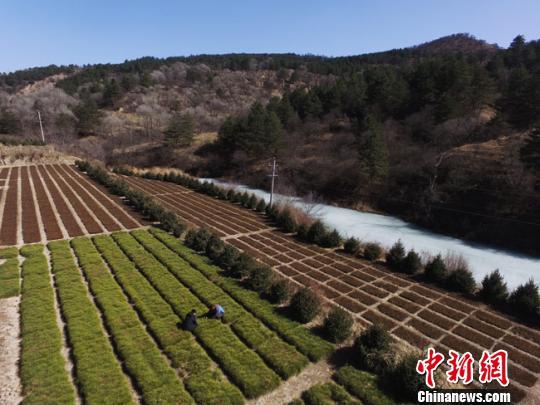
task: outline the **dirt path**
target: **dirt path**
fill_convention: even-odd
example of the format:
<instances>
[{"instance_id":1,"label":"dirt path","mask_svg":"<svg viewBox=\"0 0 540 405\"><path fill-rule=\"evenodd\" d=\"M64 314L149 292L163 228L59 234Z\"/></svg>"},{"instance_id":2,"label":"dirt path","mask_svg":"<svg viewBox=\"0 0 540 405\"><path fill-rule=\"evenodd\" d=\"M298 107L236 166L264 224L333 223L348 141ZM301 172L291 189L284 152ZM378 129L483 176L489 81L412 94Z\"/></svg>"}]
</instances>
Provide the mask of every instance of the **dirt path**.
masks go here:
<instances>
[{"instance_id":1,"label":"dirt path","mask_svg":"<svg viewBox=\"0 0 540 405\"><path fill-rule=\"evenodd\" d=\"M0 403L4 405L18 404L22 401L20 380L18 374L18 368L17 364L20 356L19 341L19 333L20 329L19 322L19 310L20 296L0 299Z\"/></svg>"},{"instance_id":2,"label":"dirt path","mask_svg":"<svg viewBox=\"0 0 540 405\"><path fill-rule=\"evenodd\" d=\"M301 396L301 394L315 384L324 383L330 381L333 373L335 369L326 361L322 361L314 364L311 364L307 367L299 374L282 383L277 389L268 394L253 400L246 402L251 405L264 405L285 404Z\"/></svg>"}]
</instances>

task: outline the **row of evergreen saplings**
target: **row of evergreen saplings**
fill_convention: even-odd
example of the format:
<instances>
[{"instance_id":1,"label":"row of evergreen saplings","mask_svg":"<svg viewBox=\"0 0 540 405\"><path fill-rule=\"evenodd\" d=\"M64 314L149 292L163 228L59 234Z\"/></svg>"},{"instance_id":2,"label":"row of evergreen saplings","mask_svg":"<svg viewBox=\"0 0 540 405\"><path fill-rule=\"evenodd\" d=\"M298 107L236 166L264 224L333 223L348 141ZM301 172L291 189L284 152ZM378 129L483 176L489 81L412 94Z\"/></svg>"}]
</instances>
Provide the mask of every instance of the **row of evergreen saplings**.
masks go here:
<instances>
[{"instance_id":1,"label":"row of evergreen saplings","mask_svg":"<svg viewBox=\"0 0 540 405\"><path fill-rule=\"evenodd\" d=\"M112 194L125 197L136 209L151 220L160 223L162 227L177 236L181 236L186 231L186 225L174 212L165 208L160 204L154 200L146 193L134 190L124 181L118 178L111 176L106 170L87 161L77 161L77 166L81 171L86 172L88 176L97 182L105 186Z\"/></svg>"},{"instance_id":2,"label":"row of evergreen saplings","mask_svg":"<svg viewBox=\"0 0 540 405\"><path fill-rule=\"evenodd\" d=\"M185 240L187 246L198 252L202 252L223 269L232 277L242 281L243 285L254 291L274 304L281 305L289 303L288 311L294 319L302 323L312 322L322 311L322 299L309 288L303 288L295 291L291 283L284 279L278 279L272 269L268 266L257 262L249 255L225 243L218 237L205 228L188 230ZM323 329L327 337L334 342L341 342L351 335L353 320L349 313L335 306L326 316L323 323Z\"/></svg>"},{"instance_id":3,"label":"row of evergreen saplings","mask_svg":"<svg viewBox=\"0 0 540 405\"><path fill-rule=\"evenodd\" d=\"M175 368L184 376L183 381L187 389L197 403L207 403L240 404L244 402L242 394L236 387L226 380L223 374L217 370L212 370L212 362L210 358L196 341L191 333L177 327L180 319L168 304L152 286L146 278L124 254L109 235L93 236L93 241L96 247L109 266L117 281L131 301L150 332L154 337Z\"/></svg>"},{"instance_id":4,"label":"row of evergreen saplings","mask_svg":"<svg viewBox=\"0 0 540 405\"><path fill-rule=\"evenodd\" d=\"M218 285L245 308L278 334L286 341L295 346L299 351L307 356L311 361L317 361L327 357L333 350L333 345L310 331L306 327L301 327L299 322L291 318L283 316L280 312L278 307L273 305L270 301L264 299L256 292L245 288L242 282L234 278L222 275L229 274L218 267L209 263L210 260L196 253L178 240L162 230L151 227L150 232L170 249L180 256L214 283ZM286 288L288 292L288 284Z\"/></svg>"},{"instance_id":5,"label":"row of evergreen saplings","mask_svg":"<svg viewBox=\"0 0 540 405\"><path fill-rule=\"evenodd\" d=\"M244 192L238 192L232 189L227 190L210 182L201 182L191 177L175 173L159 174L147 172L142 176L151 179L173 182L201 192L211 196L237 203L247 208L264 213L286 232L292 233L296 232L298 238L302 241L329 248L342 246L346 252L355 255L361 255L368 260L377 262L382 256L384 251L378 243L368 243L363 245L355 238L349 238L343 242L342 238L336 230L330 230L320 221L315 221L309 225L297 223L289 207L268 206L263 199L258 199L255 195ZM478 292L476 282L465 262L450 271L439 254L425 266L424 273L426 279L450 290L470 295L477 291L477 295L487 303L495 306L499 309L508 311L528 321L533 321L537 322L540 311L540 296L538 287L532 279L516 288L510 295L498 269L486 276L482 281L482 287ZM412 275L422 272L422 262L420 256L413 249L407 253L399 240L386 255L386 263L391 269ZM134 173L127 171L128 175Z\"/></svg>"},{"instance_id":6,"label":"row of evergreen saplings","mask_svg":"<svg viewBox=\"0 0 540 405\"><path fill-rule=\"evenodd\" d=\"M386 254L386 262L391 269L411 275L418 275L428 281L457 292L472 296L474 295L485 302L494 306L499 309L509 312L525 320L538 322L540 307L540 301L539 288L532 279L516 288L513 292L509 293L508 288L500 272L496 270L485 276L479 288L472 273L469 269L466 262L460 258L454 259L451 269L440 254L429 260L424 267L420 257L413 249L406 253L402 243L398 240Z\"/></svg>"},{"instance_id":7,"label":"row of evergreen saplings","mask_svg":"<svg viewBox=\"0 0 540 405\"><path fill-rule=\"evenodd\" d=\"M339 247L342 242L342 238L336 230L330 230L320 221L314 221L312 224L300 223L296 220L291 208L286 206L272 205L268 205L264 199L257 198L254 194L228 189L207 181L202 182L194 178L174 172L162 173L145 172L142 177L147 179L171 182L219 199L236 203L246 208L258 211L264 213L286 232L291 233L296 233L299 239L305 242L314 243L323 247L330 248ZM126 169L115 169L115 171L126 175L133 175L134 173Z\"/></svg>"}]
</instances>

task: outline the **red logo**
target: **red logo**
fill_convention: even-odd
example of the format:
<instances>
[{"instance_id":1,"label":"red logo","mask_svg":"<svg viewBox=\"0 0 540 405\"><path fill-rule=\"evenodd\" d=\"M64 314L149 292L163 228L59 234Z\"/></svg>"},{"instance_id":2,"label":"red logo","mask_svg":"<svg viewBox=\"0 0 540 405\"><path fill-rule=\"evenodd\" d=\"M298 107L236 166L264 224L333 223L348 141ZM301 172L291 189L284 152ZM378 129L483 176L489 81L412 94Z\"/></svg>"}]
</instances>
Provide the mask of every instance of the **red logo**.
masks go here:
<instances>
[{"instance_id":1,"label":"red logo","mask_svg":"<svg viewBox=\"0 0 540 405\"><path fill-rule=\"evenodd\" d=\"M506 386L509 384L508 371L508 353L504 350L499 350L492 353L484 350L481 358L478 362L478 382L485 384L490 383L497 380L501 386ZM447 364L449 369L446 372L446 377L448 382L455 384L460 382L466 385L471 383L474 379L475 360L470 352L460 353L450 349ZM432 348L428 348L426 358L417 362L416 371L420 374L425 376L426 385L431 389L435 388L435 383L434 374L437 369L445 360L445 356Z\"/></svg>"},{"instance_id":2,"label":"red logo","mask_svg":"<svg viewBox=\"0 0 540 405\"><path fill-rule=\"evenodd\" d=\"M426 374L426 382L427 386L431 388L435 388L434 375L435 370L437 369L444 360L444 355L435 351L432 347L428 349L427 358L424 360L419 360L417 364L416 371L420 374Z\"/></svg>"},{"instance_id":3,"label":"red logo","mask_svg":"<svg viewBox=\"0 0 540 405\"><path fill-rule=\"evenodd\" d=\"M509 354L504 350L499 350L491 354L487 351L483 351L482 357L479 362L479 381L482 383L489 383L495 380L499 382L500 385L505 386L509 385L507 359Z\"/></svg>"}]
</instances>

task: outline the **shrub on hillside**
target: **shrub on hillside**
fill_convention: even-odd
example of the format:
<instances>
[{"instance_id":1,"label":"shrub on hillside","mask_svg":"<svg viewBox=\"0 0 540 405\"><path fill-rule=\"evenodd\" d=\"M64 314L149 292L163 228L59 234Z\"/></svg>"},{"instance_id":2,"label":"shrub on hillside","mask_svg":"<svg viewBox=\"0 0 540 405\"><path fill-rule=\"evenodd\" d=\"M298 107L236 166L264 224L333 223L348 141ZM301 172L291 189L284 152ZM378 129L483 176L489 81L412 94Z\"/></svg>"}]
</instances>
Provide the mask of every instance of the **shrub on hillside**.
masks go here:
<instances>
[{"instance_id":1,"label":"shrub on hillside","mask_svg":"<svg viewBox=\"0 0 540 405\"><path fill-rule=\"evenodd\" d=\"M412 354L406 356L393 367L387 369L387 373L384 373L385 379L390 386L389 387L394 392L396 397L401 399L404 402L416 403L418 394L419 391L428 389L425 385L425 377L416 371L416 367L418 360L417 356Z\"/></svg>"},{"instance_id":2,"label":"shrub on hillside","mask_svg":"<svg viewBox=\"0 0 540 405\"><path fill-rule=\"evenodd\" d=\"M493 272L485 276L482 281L482 285L480 290L478 294L481 299L486 302L492 304L500 304L506 301L508 297L508 292L507 285L504 281L503 278L498 269Z\"/></svg>"},{"instance_id":3,"label":"shrub on hillside","mask_svg":"<svg viewBox=\"0 0 540 405\"><path fill-rule=\"evenodd\" d=\"M367 328L356 338L354 346L356 348L362 346L369 350L389 351L390 345L392 341L391 337L387 330L378 324L374 324Z\"/></svg>"},{"instance_id":4,"label":"shrub on hillside","mask_svg":"<svg viewBox=\"0 0 540 405\"><path fill-rule=\"evenodd\" d=\"M275 205L267 205L265 212L268 217L273 220L276 220L278 213L278 211Z\"/></svg>"},{"instance_id":5,"label":"shrub on hillside","mask_svg":"<svg viewBox=\"0 0 540 405\"><path fill-rule=\"evenodd\" d=\"M315 318L319 313L321 309L321 301L318 295L314 293L311 289L305 287L296 292L293 296L291 300L290 308L293 314L297 320L303 323L309 322Z\"/></svg>"},{"instance_id":6,"label":"shrub on hillside","mask_svg":"<svg viewBox=\"0 0 540 405\"><path fill-rule=\"evenodd\" d=\"M320 241L320 246L327 248L335 248L340 246L342 242L342 240L341 236L338 231L334 229L333 231L329 232L326 233L323 237L321 243Z\"/></svg>"},{"instance_id":7,"label":"shrub on hillside","mask_svg":"<svg viewBox=\"0 0 540 405\"><path fill-rule=\"evenodd\" d=\"M248 193L247 192L243 192L240 197L239 201L242 206L247 207L249 200L250 197Z\"/></svg>"},{"instance_id":8,"label":"shrub on hillside","mask_svg":"<svg viewBox=\"0 0 540 405\"><path fill-rule=\"evenodd\" d=\"M323 325L323 329L325 334L331 341L336 343L341 342L348 338L352 332L352 327L354 322L352 316L346 311L337 307L333 307L330 311L325 318Z\"/></svg>"},{"instance_id":9,"label":"shrub on hillside","mask_svg":"<svg viewBox=\"0 0 540 405\"><path fill-rule=\"evenodd\" d=\"M223 253L225 249L225 245L223 241L216 235L212 234L208 240L205 251L207 256L214 261L218 260Z\"/></svg>"},{"instance_id":10,"label":"shrub on hillside","mask_svg":"<svg viewBox=\"0 0 540 405\"><path fill-rule=\"evenodd\" d=\"M538 316L540 307L540 299L538 287L531 278L528 282L517 287L515 291L510 295L509 300L511 307L517 314L526 318L534 318Z\"/></svg>"},{"instance_id":11,"label":"shrub on hillside","mask_svg":"<svg viewBox=\"0 0 540 405\"><path fill-rule=\"evenodd\" d=\"M256 209L258 202L258 201L257 197L253 194L252 193L247 203L247 207L251 209Z\"/></svg>"},{"instance_id":12,"label":"shrub on hillside","mask_svg":"<svg viewBox=\"0 0 540 405\"><path fill-rule=\"evenodd\" d=\"M378 325L374 324L362 332L356 339L353 347L357 363L360 367L372 372L379 374L386 370L389 366L391 359L389 355L391 341L391 336L385 329Z\"/></svg>"},{"instance_id":13,"label":"shrub on hillside","mask_svg":"<svg viewBox=\"0 0 540 405\"><path fill-rule=\"evenodd\" d=\"M307 241L319 245L321 245L328 231L323 223L319 219L318 221L313 222L309 228L307 232Z\"/></svg>"},{"instance_id":14,"label":"shrub on hillside","mask_svg":"<svg viewBox=\"0 0 540 405\"><path fill-rule=\"evenodd\" d=\"M264 294L268 292L273 283L274 278L274 274L272 270L269 266L263 265L258 265L253 268L249 273L245 282L247 287L259 293L260 294Z\"/></svg>"},{"instance_id":15,"label":"shrub on hillside","mask_svg":"<svg viewBox=\"0 0 540 405\"><path fill-rule=\"evenodd\" d=\"M379 244L375 243L367 243L364 247L363 254L364 258L365 258L370 261L376 261L382 256L382 252L383 252L382 248Z\"/></svg>"},{"instance_id":16,"label":"shrub on hillside","mask_svg":"<svg viewBox=\"0 0 540 405\"><path fill-rule=\"evenodd\" d=\"M345 252L353 255L357 255L360 249L360 243L357 238L352 237L345 239L344 246L343 246Z\"/></svg>"},{"instance_id":17,"label":"shrub on hillside","mask_svg":"<svg viewBox=\"0 0 540 405\"><path fill-rule=\"evenodd\" d=\"M400 268L400 271L404 272L404 273L412 275L417 273L421 270L422 266L421 259L419 255L413 250L410 250L406 256L402 261Z\"/></svg>"},{"instance_id":18,"label":"shrub on hillside","mask_svg":"<svg viewBox=\"0 0 540 405\"><path fill-rule=\"evenodd\" d=\"M261 198L258 202L257 207L256 205L256 210L259 212L265 212L267 206L265 200Z\"/></svg>"},{"instance_id":19,"label":"shrub on hillside","mask_svg":"<svg viewBox=\"0 0 540 405\"><path fill-rule=\"evenodd\" d=\"M444 283L447 277L447 270L446 265L442 259L441 255L437 255L437 256L428 262L425 268L424 274L427 279L432 282L439 283Z\"/></svg>"},{"instance_id":20,"label":"shrub on hillside","mask_svg":"<svg viewBox=\"0 0 540 405\"><path fill-rule=\"evenodd\" d=\"M471 271L466 267L460 267L450 272L446 280L447 286L452 290L466 294L473 294L476 288L476 283L473 275Z\"/></svg>"},{"instance_id":21,"label":"shrub on hillside","mask_svg":"<svg viewBox=\"0 0 540 405\"><path fill-rule=\"evenodd\" d=\"M180 237L184 233L186 229L186 225L178 219L177 215L170 211L164 211L158 219L164 229L167 229L177 237Z\"/></svg>"},{"instance_id":22,"label":"shrub on hillside","mask_svg":"<svg viewBox=\"0 0 540 405\"><path fill-rule=\"evenodd\" d=\"M292 214L288 208L283 208L277 215L276 221L279 227L285 232L290 233L297 231L297 225L294 219Z\"/></svg>"},{"instance_id":23,"label":"shrub on hillside","mask_svg":"<svg viewBox=\"0 0 540 405\"><path fill-rule=\"evenodd\" d=\"M273 283L270 289L269 295L270 301L276 304L281 304L287 302L291 294L293 289L291 285L288 281L284 279L280 279Z\"/></svg>"},{"instance_id":24,"label":"shrub on hillside","mask_svg":"<svg viewBox=\"0 0 540 405\"><path fill-rule=\"evenodd\" d=\"M308 242L308 234L309 228L304 224L300 224L297 229L297 231L296 235L297 239L304 242Z\"/></svg>"},{"instance_id":25,"label":"shrub on hillside","mask_svg":"<svg viewBox=\"0 0 540 405\"><path fill-rule=\"evenodd\" d=\"M216 195L218 199L223 200L227 200L227 193L223 188L219 188Z\"/></svg>"},{"instance_id":26,"label":"shrub on hillside","mask_svg":"<svg viewBox=\"0 0 540 405\"><path fill-rule=\"evenodd\" d=\"M235 198L235 193L234 189L229 189L226 193L226 199L232 202L234 202Z\"/></svg>"},{"instance_id":27,"label":"shrub on hillside","mask_svg":"<svg viewBox=\"0 0 540 405\"><path fill-rule=\"evenodd\" d=\"M226 270L230 270L237 261L240 254L237 248L227 244L224 248L222 253L216 261L217 265Z\"/></svg>"},{"instance_id":28,"label":"shrub on hillside","mask_svg":"<svg viewBox=\"0 0 540 405\"><path fill-rule=\"evenodd\" d=\"M208 242L212 236L211 232L205 228L201 228L197 230L191 229L186 235L185 244L192 249L198 252L205 252Z\"/></svg>"},{"instance_id":29,"label":"shrub on hillside","mask_svg":"<svg viewBox=\"0 0 540 405\"><path fill-rule=\"evenodd\" d=\"M395 270L399 270L403 261L405 257L405 249L401 241L402 240L398 240L391 248L386 255L386 262L390 268Z\"/></svg>"},{"instance_id":30,"label":"shrub on hillside","mask_svg":"<svg viewBox=\"0 0 540 405\"><path fill-rule=\"evenodd\" d=\"M253 258L244 252L238 256L238 258L232 266L230 270L230 275L236 278L241 279L248 276L253 270L256 266L256 263Z\"/></svg>"}]
</instances>

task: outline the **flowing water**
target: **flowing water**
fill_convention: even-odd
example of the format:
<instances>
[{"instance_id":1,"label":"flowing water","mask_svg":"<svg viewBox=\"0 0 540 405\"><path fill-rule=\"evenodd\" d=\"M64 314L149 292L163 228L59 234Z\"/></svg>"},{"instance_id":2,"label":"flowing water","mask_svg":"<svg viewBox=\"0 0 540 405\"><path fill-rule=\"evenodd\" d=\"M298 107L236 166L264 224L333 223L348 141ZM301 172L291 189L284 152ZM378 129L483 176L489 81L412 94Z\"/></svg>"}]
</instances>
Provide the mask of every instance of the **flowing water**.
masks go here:
<instances>
[{"instance_id":1,"label":"flowing water","mask_svg":"<svg viewBox=\"0 0 540 405\"><path fill-rule=\"evenodd\" d=\"M275 201L287 201L310 212L313 216L320 219L330 227L337 229L344 236L349 237L353 236L365 242L376 242L388 248L400 238L407 249L413 249L422 254L431 255L442 254L443 256L449 253L461 255L466 259L475 277L478 282L487 274L494 270L499 269L510 289L514 288L532 278L540 285L540 259L522 254L470 242L429 231L413 225L398 218L390 216L364 212L322 204L307 203L298 198L274 194ZM262 190L254 189L241 185L210 179L202 179L221 185L252 193L268 202L271 194Z\"/></svg>"}]
</instances>

